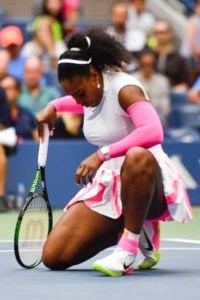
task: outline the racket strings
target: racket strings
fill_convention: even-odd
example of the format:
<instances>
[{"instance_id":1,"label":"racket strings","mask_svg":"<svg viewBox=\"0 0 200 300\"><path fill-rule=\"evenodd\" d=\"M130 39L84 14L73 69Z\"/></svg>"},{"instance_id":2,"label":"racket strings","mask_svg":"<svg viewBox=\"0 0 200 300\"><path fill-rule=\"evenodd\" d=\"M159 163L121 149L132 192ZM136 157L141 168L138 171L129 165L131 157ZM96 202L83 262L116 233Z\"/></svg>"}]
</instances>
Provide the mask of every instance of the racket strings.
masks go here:
<instances>
[{"instance_id":1,"label":"racket strings","mask_svg":"<svg viewBox=\"0 0 200 300\"><path fill-rule=\"evenodd\" d=\"M33 213L31 212L37 210L39 211L43 211L42 210L46 211L47 210L47 206L46 203L43 198L43 195L39 196L33 198L35 199L31 201L27 209L27 212Z\"/></svg>"},{"instance_id":2,"label":"racket strings","mask_svg":"<svg viewBox=\"0 0 200 300\"><path fill-rule=\"evenodd\" d=\"M49 224L48 209L45 200L42 195L33 198L26 210L20 227L19 237L18 241L20 258L25 265L31 265L35 263L40 260L44 244L48 234Z\"/></svg>"}]
</instances>

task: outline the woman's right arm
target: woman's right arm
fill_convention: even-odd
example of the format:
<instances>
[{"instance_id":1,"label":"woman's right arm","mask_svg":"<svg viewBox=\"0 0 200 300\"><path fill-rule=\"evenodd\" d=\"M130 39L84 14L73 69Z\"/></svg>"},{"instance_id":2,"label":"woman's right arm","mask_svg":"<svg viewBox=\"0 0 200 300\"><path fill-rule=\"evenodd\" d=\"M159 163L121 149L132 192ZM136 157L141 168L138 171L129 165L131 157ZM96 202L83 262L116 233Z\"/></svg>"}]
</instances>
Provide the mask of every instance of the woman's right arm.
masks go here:
<instances>
[{"instance_id":1,"label":"woman's right arm","mask_svg":"<svg viewBox=\"0 0 200 300\"><path fill-rule=\"evenodd\" d=\"M76 103L75 99L71 96L64 96L64 97L51 101L46 107L37 114L36 119L37 119L39 136L43 138L43 123L47 123L49 127L50 130L52 130L57 116L57 112L70 112L82 114L84 111L83 106L80 105Z\"/></svg>"},{"instance_id":2,"label":"woman's right arm","mask_svg":"<svg viewBox=\"0 0 200 300\"><path fill-rule=\"evenodd\" d=\"M57 112L71 112L81 114L83 114L84 110L82 105L78 104L72 96L64 96L64 97L51 101L50 104L52 104L55 108Z\"/></svg>"}]
</instances>

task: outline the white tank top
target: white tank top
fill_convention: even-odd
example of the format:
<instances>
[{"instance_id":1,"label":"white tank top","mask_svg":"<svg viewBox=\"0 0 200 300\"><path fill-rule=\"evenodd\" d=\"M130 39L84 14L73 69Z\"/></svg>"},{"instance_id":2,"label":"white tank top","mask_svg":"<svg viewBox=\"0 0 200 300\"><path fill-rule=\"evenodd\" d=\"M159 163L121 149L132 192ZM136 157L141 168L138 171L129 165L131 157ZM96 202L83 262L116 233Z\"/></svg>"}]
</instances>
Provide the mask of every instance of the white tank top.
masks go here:
<instances>
[{"instance_id":1,"label":"white tank top","mask_svg":"<svg viewBox=\"0 0 200 300\"><path fill-rule=\"evenodd\" d=\"M129 115L122 108L119 103L118 97L120 90L124 87L129 85L133 85L137 86L142 90L144 94L146 99L149 99L144 89L141 84L137 79L132 76L122 72L107 71L103 73L104 89L103 96L99 105L95 107L84 108L84 119L83 128L84 134L87 140L92 144L99 146L110 144L116 142L125 137L134 130L134 125Z\"/></svg>"}]
</instances>

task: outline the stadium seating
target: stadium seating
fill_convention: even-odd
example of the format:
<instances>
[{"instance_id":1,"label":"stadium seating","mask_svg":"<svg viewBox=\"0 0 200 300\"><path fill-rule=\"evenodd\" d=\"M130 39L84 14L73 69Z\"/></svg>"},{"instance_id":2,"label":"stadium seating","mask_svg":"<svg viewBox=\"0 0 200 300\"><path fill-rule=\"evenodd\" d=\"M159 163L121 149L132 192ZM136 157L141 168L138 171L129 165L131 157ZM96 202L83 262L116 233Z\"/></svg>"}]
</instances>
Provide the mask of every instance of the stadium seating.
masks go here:
<instances>
[{"instance_id":1,"label":"stadium seating","mask_svg":"<svg viewBox=\"0 0 200 300\"><path fill-rule=\"evenodd\" d=\"M194 129L185 127L181 128L169 128L165 129L165 142L170 143L179 142L185 143L200 142L200 136L198 131Z\"/></svg>"},{"instance_id":2,"label":"stadium seating","mask_svg":"<svg viewBox=\"0 0 200 300\"><path fill-rule=\"evenodd\" d=\"M192 104L184 104L177 106L173 107L168 119L168 123L169 127L188 127L198 129L200 128L200 105Z\"/></svg>"},{"instance_id":3,"label":"stadium seating","mask_svg":"<svg viewBox=\"0 0 200 300\"><path fill-rule=\"evenodd\" d=\"M187 94L188 93L182 93L172 92L170 93L170 97L171 107L173 108L179 106L183 104L189 104L189 100Z\"/></svg>"},{"instance_id":4,"label":"stadium seating","mask_svg":"<svg viewBox=\"0 0 200 300\"><path fill-rule=\"evenodd\" d=\"M197 1L194 0L179 0L185 7L187 11L188 14L192 14L194 11L195 2Z\"/></svg>"}]
</instances>

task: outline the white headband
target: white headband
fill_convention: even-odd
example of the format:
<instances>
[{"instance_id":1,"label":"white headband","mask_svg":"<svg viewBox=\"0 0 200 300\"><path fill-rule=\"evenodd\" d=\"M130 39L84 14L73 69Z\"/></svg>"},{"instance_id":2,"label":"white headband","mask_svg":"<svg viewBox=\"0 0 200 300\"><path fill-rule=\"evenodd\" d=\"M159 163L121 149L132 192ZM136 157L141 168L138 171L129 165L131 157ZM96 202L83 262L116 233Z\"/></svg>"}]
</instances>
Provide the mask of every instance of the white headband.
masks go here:
<instances>
[{"instance_id":1,"label":"white headband","mask_svg":"<svg viewBox=\"0 0 200 300\"><path fill-rule=\"evenodd\" d=\"M60 59L58 62L58 64L66 63L71 64L76 64L85 65L90 64L92 60L91 57L88 61L80 60L71 59L65 58L67 59ZM85 36L86 42L87 40L88 48L90 48L91 44L91 39L87 36ZM70 51L74 51L81 52L81 49L77 47L74 47L69 49Z\"/></svg>"},{"instance_id":2,"label":"white headband","mask_svg":"<svg viewBox=\"0 0 200 300\"><path fill-rule=\"evenodd\" d=\"M71 48L68 50L73 51L81 52L81 49L79 48L73 47L75 48Z\"/></svg>"},{"instance_id":3,"label":"white headband","mask_svg":"<svg viewBox=\"0 0 200 300\"><path fill-rule=\"evenodd\" d=\"M87 36L85 36L85 40L86 39L88 44L88 48L90 48L91 44L91 39Z\"/></svg>"},{"instance_id":4,"label":"white headband","mask_svg":"<svg viewBox=\"0 0 200 300\"><path fill-rule=\"evenodd\" d=\"M85 36L86 42L87 40L88 48L89 49L91 45L91 39L87 36ZM70 51L74 51L81 52L82 51L81 48L75 47L69 49Z\"/></svg>"},{"instance_id":5,"label":"white headband","mask_svg":"<svg viewBox=\"0 0 200 300\"><path fill-rule=\"evenodd\" d=\"M87 61L82 60L68 59L60 59L58 62L58 64L66 63L71 64L69 63L74 64L78 64L83 65L90 64L92 60L91 58Z\"/></svg>"}]
</instances>

